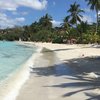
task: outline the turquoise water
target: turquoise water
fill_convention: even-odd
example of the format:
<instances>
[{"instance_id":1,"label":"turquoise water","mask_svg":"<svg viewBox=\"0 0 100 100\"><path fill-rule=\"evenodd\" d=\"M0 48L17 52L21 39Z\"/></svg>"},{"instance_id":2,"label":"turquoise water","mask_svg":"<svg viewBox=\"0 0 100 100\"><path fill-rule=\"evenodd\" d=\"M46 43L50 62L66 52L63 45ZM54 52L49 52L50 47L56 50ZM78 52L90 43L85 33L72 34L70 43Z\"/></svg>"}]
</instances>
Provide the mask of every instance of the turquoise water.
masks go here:
<instances>
[{"instance_id":1,"label":"turquoise water","mask_svg":"<svg viewBox=\"0 0 100 100\"><path fill-rule=\"evenodd\" d=\"M23 45L19 45L18 43L14 42L6 42L0 41L0 83L3 79L4 80L9 77L9 76L19 68L20 68L20 64L21 65L26 61L27 61L30 56L31 58L32 53L35 52L36 48L34 46L34 48Z\"/></svg>"}]
</instances>

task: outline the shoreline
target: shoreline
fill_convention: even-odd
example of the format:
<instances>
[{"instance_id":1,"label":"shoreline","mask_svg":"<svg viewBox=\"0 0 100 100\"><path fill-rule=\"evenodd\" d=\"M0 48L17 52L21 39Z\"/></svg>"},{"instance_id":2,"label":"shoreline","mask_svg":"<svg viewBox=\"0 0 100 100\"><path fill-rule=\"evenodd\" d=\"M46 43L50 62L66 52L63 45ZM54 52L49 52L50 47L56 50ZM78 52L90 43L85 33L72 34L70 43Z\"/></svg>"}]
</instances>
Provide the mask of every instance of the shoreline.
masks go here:
<instances>
[{"instance_id":1,"label":"shoreline","mask_svg":"<svg viewBox=\"0 0 100 100\"><path fill-rule=\"evenodd\" d=\"M17 96L19 91L22 86L28 79L30 74L29 71L29 67L26 66L32 66L33 64L32 65L33 54L25 63L21 65L22 67L15 72L14 75L11 76L9 80L8 78L7 82L6 80L3 86L1 84L2 87L0 89L1 95L0 100L15 100ZM6 86L6 90L5 88Z\"/></svg>"},{"instance_id":2,"label":"shoreline","mask_svg":"<svg viewBox=\"0 0 100 100\"><path fill-rule=\"evenodd\" d=\"M57 87L57 83L78 82L83 82L83 80L72 80L68 78L70 78L74 75L72 75L72 70L70 75L70 73L68 73L68 69L70 72L70 68L69 67L65 67L69 64L66 65L65 62L72 59L80 58L100 56L100 49L96 48L97 47L93 47L90 45L69 45L61 44L43 43L25 42L24 43L30 44L34 44L34 45L43 49L44 48L46 48L52 50L48 52L46 51L45 53L43 52L37 57L35 61L37 62L38 66L34 66L33 68L33 74L32 72L29 78L26 82L22 87L16 100L28 100L26 99L34 100L32 99L39 100L45 100L43 99L50 100L70 100L75 99L79 100L83 98L84 100L88 98L83 92L78 93L78 96L77 93L75 95L64 98L60 95L62 95L67 91L71 91L81 89L86 89L83 87L77 87L77 89L73 88L68 88L62 89L58 88L48 87L50 85L54 85L55 83ZM53 73L54 72L47 72L49 71L48 67L51 70L52 65L55 70L56 70L56 75L57 73L58 77L54 76ZM52 51L56 54L57 58L56 57L57 62L61 62L59 63L54 63L53 60L53 55L49 53L53 52ZM55 69L54 65L61 65L57 67ZM91 93L94 89L94 91L97 92L94 88L92 91L90 90ZM41 55L42 57L44 56L46 58L41 58ZM60 70L62 70L63 73L62 74ZM43 87L46 85L47 85L47 87ZM46 92L41 92L43 91L48 91ZM35 69L36 71L35 73L34 71ZM44 70L44 71L42 70L43 68ZM64 78L65 76L66 78L66 79ZM39 60L40 57L41 59ZM49 76L47 75L50 74ZM25 97L23 96L26 95ZM40 97L37 96L39 95ZM62 65L62 69L61 67ZM65 73L64 71L65 69ZM69 75L66 75L67 74Z\"/></svg>"},{"instance_id":3,"label":"shoreline","mask_svg":"<svg viewBox=\"0 0 100 100\"><path fill-rule=\"evenodd\" d=\"M10 78L9 78L5 81L4 82L4 83L0 85L0 100L16 100L17 95L18 95L21 88L25 82L29 79L30 73L30 68L29 67L33 66L34 62L33 61L37 55L37 54L33 52L31 56L21 65L20 64L21 67L20 68L16 70L16 72L11 75ZM40 48L38 48L37 51L38 52L42 49ZM21 45L25 45L23 43L19 43ZM29 46L30 45L27 45L25 46ZM30 44L31 48L32 46Z\"/></svg>"}]
</instances>

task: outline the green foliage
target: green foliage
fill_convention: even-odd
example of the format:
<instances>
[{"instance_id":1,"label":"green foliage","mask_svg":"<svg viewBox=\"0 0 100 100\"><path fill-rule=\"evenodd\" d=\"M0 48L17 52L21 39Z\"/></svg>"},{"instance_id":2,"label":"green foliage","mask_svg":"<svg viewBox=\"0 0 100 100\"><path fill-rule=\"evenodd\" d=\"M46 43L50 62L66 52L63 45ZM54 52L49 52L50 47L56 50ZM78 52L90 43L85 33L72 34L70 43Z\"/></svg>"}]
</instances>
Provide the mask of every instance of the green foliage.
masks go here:
<instances>
[{"instance_id":1,"label":"green foliage","mask_svg":"<svg viewBox=\"0 0 100 100\"><path fill-rule=\"evenodd\" d=\"M100 43L100 36L99 35L95 33L96 34L90 33L92 34L84 34L83 39L83 43L86 43L84 44L89 43Z\"/></svg>"},{"instance_id":2,"label":"green foliage","mask_svg":"<svg viewBox=\"0 0 100 100\"><path fill-rule=\"evenodd\" d=\"M46 14L45 16L41 17L38 23L41 29L46 29L50 30L52 27L52 22L51 24L52 18L50 15Z\"/></svg>"},{"instance_id":3,"label":"green foliage","mask_svg":"<svg viewBox=\"0 0 100 100\"><path fill-rule=\"evenodd\" d=\"M77 22L81 22L81 17L82 17L81 13L84 12L81 8L80 10L80 5L75 2L74 3L70 5L70 8L67 12L71 14L68 16L70 21L69 21L72 25L76 24L77 26Z\"/></svg>"},{"instance_id":4,"label":"green foliage","mask_svg":"<svg viewBox=\"0 0 100 100\"><path fill-rule=\"evenodd\" d=\"M0 39L3 40L11 41L18 40L19 40L20 34L8 33L10 34L6 34L0 35Z\"/></svg>"},{"instance_id":5,"label":"green foliage","mask_svg":"<svg viewBox=\"0 0 100 100\"><path fill-rule=\"evenodd\" d=\"M84 0L88 2L88 5L90 5L90 9L95 10L93 9L97 10L95 11L100 10L100 0Z\"/></svg>"},{"instance_id":6,"label":"green foliage","mask_svg":"<svg viewBox=\"0 0 100 100\"><path fill-rule=\"evenodd\" d=\"M51 42L52 36L52 35L51 31L45 30L41 30L36 33L33 33L33 35L31 35L30 40L32 41L36 41L41 42L39 41L46 42Z\"/></svg>"},{"instance_id":7,"label":"green foliage","mask_svg":"<svg viewBox=\"0 0 100 100\"><path fill-rule=\"evenodd\" d=\"M58 36L54 38L52 42L53 43L63 43L63 41L62 37Z\"/></svg>"},{"instance_id":8,"label":"green foliage","mask_svg":"<svg viewBox=\"0 0 100 100\"><path fill-rule=\"evenodd\" d=\"M97 16L96 20L97 20L96 26L95 30L96 28L95 32L98 33L98 29L99 21L99 15L98 14L100 10L100 0L84 0L88 2L88 6L89 5L91 10L95 10L96 12L96 18Z\"/></svg>"},{"instance_id":9,"label":"green foliage","mask_svg":"<svg viewBox=\"0 0 100 100\"><path fill-rule=\"evenodd\" d=\"M2 34L0 34L0 40L5 40L10 41L19 40L19 39L21 36L22 32L22 28L20 27L14 27L16 28L2 30Z\"/></svg>"},{"instance_id":10,"label":"green foliage","mask_svg":"<svg viewBox=\"0 0 100 100\"><path fill-rule=\"evenodd\" d=\"M61 27L58 27L52 28L52 22L51 24L52 18L52 17L47 14L45 16L41 17L39 21L37 22L35 22L30 25L25 26L21 27L17 27L4 29L0 30L0 40L7 40L12 41L21 39L21 40L25 41L29 41L44 42L61 43L66 43L71 40L74 40L78 43L100 43L100 27L98 27L98 33L95 33L95 26L96 24L94 23L90 25L86 22L79 22L81 23L77 24L77 27L76 27L70 24L73 24L71 23L70 23L69 16L65 17L64 19ZM79 7L75 2L73 6L76 6L77 9ZM78 10L80 11L79 8Z\"/></svg>"}]
</instances>

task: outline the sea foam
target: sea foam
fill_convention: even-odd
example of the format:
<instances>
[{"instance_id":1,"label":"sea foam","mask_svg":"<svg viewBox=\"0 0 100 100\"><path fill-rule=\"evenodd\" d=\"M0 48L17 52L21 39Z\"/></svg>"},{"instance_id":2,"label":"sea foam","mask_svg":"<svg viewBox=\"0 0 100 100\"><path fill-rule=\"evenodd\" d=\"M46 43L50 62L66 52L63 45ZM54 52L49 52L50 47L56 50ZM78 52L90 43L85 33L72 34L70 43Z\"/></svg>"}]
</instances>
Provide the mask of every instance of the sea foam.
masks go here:
<instances>
[{"instance_id":1,"label":"sea foam","mask_svg":"<svg viewBox=\"0 0 100 100\"><path fill-rule=\"evenodd\" d=\"M31 54L33 55L23 64L19 66L22 66L16 71L17 72L12 75L10 75L12 76L3 83L5 84L0 85L0 100L16 100L16 98L18 95L21 88L25 82L29 79L30 73L30 67L33 67L34 65L34 61L36 56L38 56L38 52L40 52L42 48L38 48L36 53Z\"/></svg>"}]
</instances>

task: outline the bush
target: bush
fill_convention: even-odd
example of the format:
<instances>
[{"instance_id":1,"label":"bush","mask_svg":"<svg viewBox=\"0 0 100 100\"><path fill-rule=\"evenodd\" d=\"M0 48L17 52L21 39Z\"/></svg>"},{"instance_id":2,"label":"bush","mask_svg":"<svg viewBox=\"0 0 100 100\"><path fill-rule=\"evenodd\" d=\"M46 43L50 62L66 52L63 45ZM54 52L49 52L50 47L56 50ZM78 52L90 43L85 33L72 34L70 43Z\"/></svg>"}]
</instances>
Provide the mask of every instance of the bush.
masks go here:
<instances>
[{"instance_id":1,"label":"bush","mask_svg":"<svg viewBox=\"0 0 100 100\"><path fill-rule=\"evenodd\" d=\"M100 43L100 36L98 34L94 33L95 34L92 33L90 34L84 34L83 37L83 43Z\"/></svg>"},{"instance_id":2,"label":"bush","mask_svg":"<svg viewBox=\"0 0 100 100\"><path fill-rule=\"evenodd\" d=\"M60 37L55 37L52 42L53 43L63 43L63 39Z\"/></svg>"}]
</instances>

